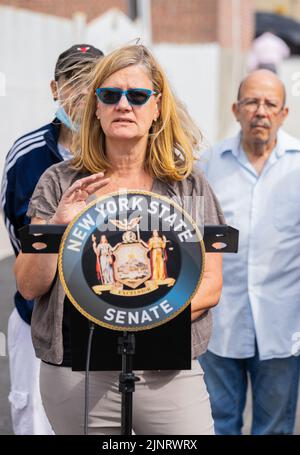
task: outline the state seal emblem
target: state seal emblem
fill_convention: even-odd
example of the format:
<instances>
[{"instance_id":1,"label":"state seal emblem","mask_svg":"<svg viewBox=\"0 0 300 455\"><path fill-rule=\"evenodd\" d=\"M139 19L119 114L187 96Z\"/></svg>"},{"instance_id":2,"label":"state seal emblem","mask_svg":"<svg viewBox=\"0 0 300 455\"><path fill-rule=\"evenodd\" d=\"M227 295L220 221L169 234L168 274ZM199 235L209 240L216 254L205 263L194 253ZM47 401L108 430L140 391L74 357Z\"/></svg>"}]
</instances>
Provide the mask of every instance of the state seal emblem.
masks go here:
<instances>
[{"instance_id":1,"label":"state seal emblem","mask_svg":"<svg viewBox=\"0 0 300 455\"><path fill-rule=\"evenodd\" d=\"M132 191L124 193L112 193L93 202L68 225L62 240L59 255L59 273L64 289L70 300L82 314L97 324L116 330L145 330L162 324L173 318L187 306L200 284L204 263L204 247L200 231L190 216L186 213L172 200L154 193Z\"/></svg>"}]
</instances>

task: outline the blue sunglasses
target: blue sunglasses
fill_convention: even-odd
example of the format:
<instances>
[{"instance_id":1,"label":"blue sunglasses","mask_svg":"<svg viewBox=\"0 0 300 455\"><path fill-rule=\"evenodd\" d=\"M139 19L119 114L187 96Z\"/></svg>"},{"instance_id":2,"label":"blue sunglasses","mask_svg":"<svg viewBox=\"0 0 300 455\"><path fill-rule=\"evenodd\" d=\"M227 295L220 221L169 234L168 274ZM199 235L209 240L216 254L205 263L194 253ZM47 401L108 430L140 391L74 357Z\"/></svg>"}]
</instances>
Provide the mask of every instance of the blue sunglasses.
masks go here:
<instances>
[{"instance_id":1,"label":"blue sunglasses","mask_svg":"<svg viewBox=\"0 0 300 455\"><path fill-rule=\"evenodd\" d=\"M119 88L107 87L103 88L96 88L96 94L98 98L102 103L110 105L118 104L121 99L123 95L125 95L129 104L131 105L135 105L139 106L145 104L149 99L153 95L157 93L155 91L143 88L134 88L126 90L123 90Z\"/></svg>"}]
</instances>

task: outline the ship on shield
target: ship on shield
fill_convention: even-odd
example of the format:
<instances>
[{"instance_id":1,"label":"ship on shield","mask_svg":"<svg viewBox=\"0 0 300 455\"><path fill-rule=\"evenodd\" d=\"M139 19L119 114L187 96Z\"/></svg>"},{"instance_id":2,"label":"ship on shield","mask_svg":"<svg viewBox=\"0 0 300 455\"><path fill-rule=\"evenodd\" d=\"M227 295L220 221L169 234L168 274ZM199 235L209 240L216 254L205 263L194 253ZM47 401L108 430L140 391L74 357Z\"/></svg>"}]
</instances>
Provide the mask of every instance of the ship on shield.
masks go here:
<instances>
[{"instance_id":1,"label":"ship on shield","mask_svg":"<svg viewBox=\"0 0 300 455\"><path fill-rule=\"evenodd\" d=\"M162 285L173 286L175 282L174 278L168 277L167 272L167 264L166 245L168 241L165 236L160 237L157 230L153 231L147 243L140 238L139 224L142 217L137 217L130 221L126 220L109 220L121 230L125 230L122 236L122 241L113 246L106 243L106 247L105 252L109 251L109 261L106 256L106 263L101 256L101 241L97 247L95 236L92 237L94 251L96 255L96 269L98 278L102 276L101 265L103 263L108 264L109 269L110 282L105 282L101 279L101 284L91 287L96 294L109 291L111 294L127 296L136 296L152 292ZM101 239L106 236L101 235Z\"/></svg>"}]
</instances>

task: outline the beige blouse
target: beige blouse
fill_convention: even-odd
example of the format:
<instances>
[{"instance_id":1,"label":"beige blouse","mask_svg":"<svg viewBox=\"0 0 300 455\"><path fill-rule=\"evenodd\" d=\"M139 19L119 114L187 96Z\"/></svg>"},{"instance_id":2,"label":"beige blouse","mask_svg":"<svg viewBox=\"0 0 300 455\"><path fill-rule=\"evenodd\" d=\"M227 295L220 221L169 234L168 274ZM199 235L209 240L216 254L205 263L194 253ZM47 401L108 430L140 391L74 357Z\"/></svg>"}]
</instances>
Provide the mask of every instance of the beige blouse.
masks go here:
<instances>
[{"instance_id":1,"label":"beige blouse","mask_svg":"<svg viewBox=\"0 0 300 455\"><path fill-rule=\"evenodd\" d=\"M37 357L45 361L57 364L63 363L63 336L62 331L63 309L65 294L57 273L52 286L47 293L36 300L34 307L31 324L33 343ZM180 182L166 183L156 179L153 184L152 191L169 197L180 205L192 216L199 226L206 224L224 224L225 222L219 203L202 173L196 170L188 178ZM64 192L78 179L87 175L71 168L70 161L64 161L49 168L41 177L32 196L27 213L27 217L37 217L48 220L53 216ZM208 311L192 323L192 359L206 351L212 328L211 313ZM200 201L204 201L202 213L199 209Z\"/></svg>"}]
</instances>

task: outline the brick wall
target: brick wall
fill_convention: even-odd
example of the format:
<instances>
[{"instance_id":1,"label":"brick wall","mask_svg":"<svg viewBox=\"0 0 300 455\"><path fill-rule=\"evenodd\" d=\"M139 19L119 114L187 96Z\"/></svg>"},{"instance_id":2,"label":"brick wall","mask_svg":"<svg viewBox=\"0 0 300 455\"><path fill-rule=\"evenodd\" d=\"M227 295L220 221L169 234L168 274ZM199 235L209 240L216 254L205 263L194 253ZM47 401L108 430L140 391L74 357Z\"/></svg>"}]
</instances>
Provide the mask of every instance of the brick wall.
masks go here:
<instances>
[{"instance_id":1,"label":"brick wall","mask_svg":"<svg viewBox=\"0 0 300 455\"><path fill-rule=\"evenodd\" d=\"M241 3L241 14L240 18L241 36L241 47L240 45L241 50L245 50L250 47L255 34L255 24L254 7L253 0L243 0Z\"/></svg>"},{"instance_id":2,"label":"brick wall","mask_svg":"<svg viewBox=\"0 0 300 455\"><path fill-rule=\"evenodd\" d=\"M86 14L88 22L96 17L102 14L109 9L114 7L119 9L125 13L128 11L128 0L0 0L0 5L10 6L22 8L37 12L54 15L62 17L69 18L76 12L82 12Z\"/></svg>"},{"instance_id":3,"label":"brick wall","mask_svg":"<svg viewBox=\"0 0 300 455\"><path fill-rule=\"evenodd\" d=\"M217 8L218 0L152 0L152 35L154 43L163 42L192 43L197 43L201 42L206 43L216 41L217 35Z\"/></svg>"},{"instance_id":4,"label":"brick wall","mask_svg":"<svg viewBox=\"0 0 300 455\"><path fill-rule=\"evenodd\" d=\"M233 2L229 0L219 0L218 5L217 37L217 39L221 46L225 48L234 48L243 51L249 48L254 35L254 23L253 4L253 0L241 0L238 2Z\"/></svg>"},{"instance_id":5,"label":"brick wall","mask_svg":"<svg viewBox=\"0 0 300 455\"><path fill-rule=\"evenodd\" d=\"M225 0L152 0L152 34L154 42L200 43L219 42L222 47L228 48L236 46L238 40L238 47L242 50L248 49L253 38L254 22L253 10L254 6L253 0L241 0L237 1Z\"/></svg>"},{"instance_id":6,"label":"brick wall","mask_svg":"<svg viewBox=\"0 0 300 455\"><path fill-rule=\"evenodd\" d=\"M255 0L151 0L152 36L154 44L161 43L175 43L184 44L219 42L224 48L236 47L237 36L240 42L238 47L243 50L249 47L253 33L253 12ZM117 8L128 14L129 0L8 0L0 0L0 5L6 5L18 7L38 12L69 18L76 12L82 12L86 14L89 21L99 16L111 8ZM237 20L233 20L236 15L235 8L238 12Z\"/></svg>"}]
</instances>

